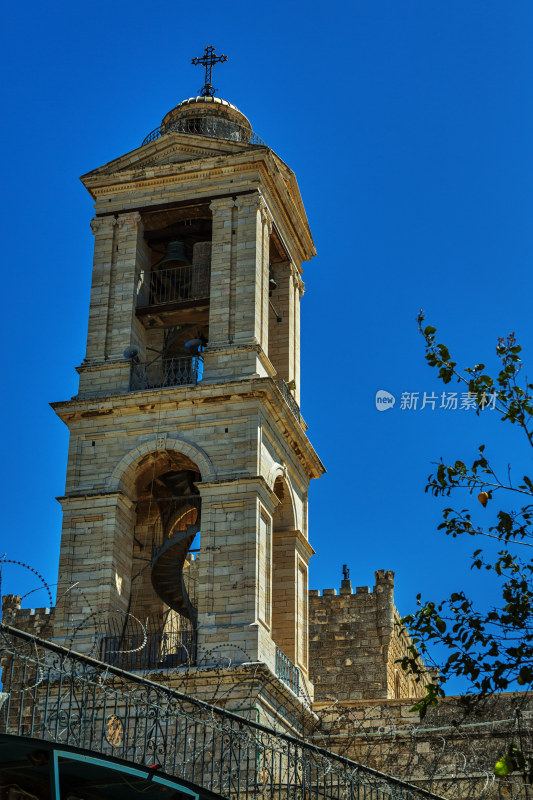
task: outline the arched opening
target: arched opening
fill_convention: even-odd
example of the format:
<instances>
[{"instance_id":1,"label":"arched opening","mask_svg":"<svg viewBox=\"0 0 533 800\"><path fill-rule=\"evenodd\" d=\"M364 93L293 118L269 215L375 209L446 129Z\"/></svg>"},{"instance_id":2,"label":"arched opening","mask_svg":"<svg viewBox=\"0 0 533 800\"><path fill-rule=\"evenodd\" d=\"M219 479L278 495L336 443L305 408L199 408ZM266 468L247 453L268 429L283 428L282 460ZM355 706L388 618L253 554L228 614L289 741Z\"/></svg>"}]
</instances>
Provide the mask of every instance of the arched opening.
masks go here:
<instances>
[{"instance_id":1,"label":"arched opening","mask_svg":"<svg viewBox=\"0 0 533 800\"><path fill-rule=\"evenodd\" d=\"M301 535L298 530L293 500L288 483L280 476L275 480L273 490L279 502L273 514L272 583L272 637L278 648L276 662L286 681L292 685L298 682L298 668L308 669L308 608L307 585L307 561L302 555L300 544Z\"/></svg>"},{"instance_id":2,"label":"arched opening","mask_svg":"<svg viewBox=\"0 0 533 800\"><path fill-rule=\"evenodd\" d=\"M196 484L202 479L198 467L188 456L174 450L162 450L148 453L137 463L133 482L136 508L131 565L131 589L127 613L118 615L110 621L106 645L106 659L129 669L164 668L193 663L196 656L197 602L197 579L201 521L201 499Z\"/></svg>"}]
</instances>

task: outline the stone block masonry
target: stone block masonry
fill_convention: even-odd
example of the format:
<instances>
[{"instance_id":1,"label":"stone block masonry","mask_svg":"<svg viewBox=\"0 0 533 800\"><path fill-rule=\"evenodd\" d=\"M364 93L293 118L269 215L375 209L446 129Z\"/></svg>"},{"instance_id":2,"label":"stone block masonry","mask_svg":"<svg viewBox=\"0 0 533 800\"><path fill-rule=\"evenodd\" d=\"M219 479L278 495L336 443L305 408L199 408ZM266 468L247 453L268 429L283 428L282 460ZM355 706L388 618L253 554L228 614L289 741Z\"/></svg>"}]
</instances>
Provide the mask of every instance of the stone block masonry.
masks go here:
<instances>
[{"instance_id":1,"label":"stone block masonry","mask_svg":"<svg viewBox=\"0 0 533 800\"><path fill-rule=\"evenodd\" d=\"M338 700L345 701L415 697L424 695L423 683L417 683L403 672L398 662L406 653L411 640L399 624L400 616L394 604L394 572L379 569L375 574L375 584L372 590L367 586L359 586L353 594L351 581L344 579L338 595L336 589L325 589L321 596L317 589L309 591L309 637L310 679L314 684L316 701Z\"/></svg>"}]
</instances>

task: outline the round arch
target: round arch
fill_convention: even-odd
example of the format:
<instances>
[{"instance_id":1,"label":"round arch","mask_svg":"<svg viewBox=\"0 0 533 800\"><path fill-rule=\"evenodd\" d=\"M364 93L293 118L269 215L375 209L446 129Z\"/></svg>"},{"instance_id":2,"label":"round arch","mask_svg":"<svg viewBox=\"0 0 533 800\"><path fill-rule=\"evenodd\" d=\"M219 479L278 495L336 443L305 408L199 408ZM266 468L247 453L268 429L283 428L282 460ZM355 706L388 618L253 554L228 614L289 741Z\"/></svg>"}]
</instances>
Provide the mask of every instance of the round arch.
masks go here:
<instances>
[{"instance_id":1,"label":"round arch","mask_svg":"<svg viewBox=\"0 0 533 800\"><path fill-rule=\"evenodd\" d=\"M163 446L159 448L153 440L135 448L125 455L116 466L110 477L108 486L111 491L118 491L126 478L133 477L137 463L149 453L167 450L175 451L187 456L196 463L202 476L202 481L216 480L216 471L211 460L205 451L197 446L178 438L166 439Z\"/></svg>"},{"instance_id":2,"label":"round arch","mask_svg":"<svg viewBox=\"0 0 533 800\"><path fill-rule=\"evenodd\" d=\"M290 511L288 507L284 513L288 512L292 515L294 522L292 529L295 530L299 529L300 523L297 512L297 505L295 501L293 488L289 479L288 476L286 467L276 462L271 469L268 478L268 484L272 491L275 492L275 485L279 478L288 494L286 502L287 506L290 506Z\"/></svg>"}]
</instances>

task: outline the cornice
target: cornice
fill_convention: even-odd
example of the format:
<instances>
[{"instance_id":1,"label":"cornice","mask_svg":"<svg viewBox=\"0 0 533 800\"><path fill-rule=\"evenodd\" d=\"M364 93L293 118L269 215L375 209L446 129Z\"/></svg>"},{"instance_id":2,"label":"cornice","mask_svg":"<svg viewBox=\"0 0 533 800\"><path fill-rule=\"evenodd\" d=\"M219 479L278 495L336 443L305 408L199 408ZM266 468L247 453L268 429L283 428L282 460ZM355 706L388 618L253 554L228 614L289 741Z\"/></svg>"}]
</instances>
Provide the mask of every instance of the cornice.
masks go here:
<instances>
[{"instance_id":1,"label":"cornice","mask_svg":"<svg viewBox=\"0 0 533 800\"><path fill-rule=\"evenodd\" d=\"M221 154L178 163L144 168L140 166L112 173L90 174L84 178L84 184L98 203L99 198L129 194L146 190L175 186L179 193L183 186L183 200L190 194L190 183L198 182L194 197L199 200L203 194L207 198L214 193L212 185L203 191L201 184L232 176L241 176L248 180L251 186L261 190L274 221L286 240L294 261L299 263L311 259L316 253L313 240L305 214L297 185L298 203L287 191L284 178L276 162L275 154L267 147L254 146L238 153ZM231 196L231 189L225 186L227 193ZM241 184L234 187L240 189L244 188ZM159 201L154 201L153 206L157 207Z\"/></svg>"},{"instance_id":2,"label":"cornice","mask_svg":"<svg viewBox=\"0 0 533 800\"><path fill-rule=\"evenodd\" d=\"M195 386L171 387L158 390L154 400L154 389L145 391L111 395L95 398L74 398L70 400L51 403L51 407L65 423L98 417L112 419L116 417L149 410L156 406L163 413L167 408L175 409L177 403L188 403L192 400L200 404L205 398L210 400L209 408L212 409L214 399L222 403L236 396L256 398L268 404L271 425L276 428L279 436L285 441L291 456L300 466L310 479L319 477L326 471L305 432L306 426L299 423L283 399L272 378L264 377L247 379L225 383L200 383Z\"/></svg>"}]
</instances>

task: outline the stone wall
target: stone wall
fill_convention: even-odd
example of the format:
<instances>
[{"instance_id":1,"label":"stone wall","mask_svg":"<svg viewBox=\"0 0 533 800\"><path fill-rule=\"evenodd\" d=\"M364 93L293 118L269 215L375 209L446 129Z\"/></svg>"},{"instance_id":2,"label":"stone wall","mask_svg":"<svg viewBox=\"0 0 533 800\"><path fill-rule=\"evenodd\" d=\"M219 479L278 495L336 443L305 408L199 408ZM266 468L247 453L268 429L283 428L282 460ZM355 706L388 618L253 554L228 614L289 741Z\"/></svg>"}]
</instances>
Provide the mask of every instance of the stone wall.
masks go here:
<instances>
[{"instance_id":1,"label":"stone wall","mask_svg":"<svg viewBox=\"0 0 533 800\"><path fill-rule=\"evenodd\" d=\"M314 703L313 709L321 720L312 738L315 743L353 760L414 784L449 800L501 800L505 799L520 800L527 797L519 771L504 778L496 778L493 765L507 752L509 744L515 741L527 750L532 735L533 703L526 693L503 693L473 707L467 714L461 697L450 697L429 710L423 720L412 710L412 700L395 700L331 703Z\"/></svg>"},{"instance_id":2,"label":"stone wall","mask_svg":"<svg viewBox=\"0 0 533 800\"><path fill-rule=\"evenodd\" d=\"M339 595L336 589L325 589L321 596L318 590L310 590L309 607L310 679L315 686L315 700L370 700L420 696L425 693L422 686L404 674L396 661L406 655L410 640L399 624L400 617L394 605L394 575L393 571L379 570L375 574L375 585L372 590L367 586L359 586L353 594L351 580L343 580Z\"/></svg>"},{"instance_id":3,"label":"stone wall","mask_svg":"<svg viewBox=\"0 0 533 800\"><path fill-rule=\"evenodd\" d=\"M50 639L52 636L52 631L55 608L21 608L21 597L17 595L4 595L2 598L2 621L6 624L28 633L32 634L45 639Z\"/></svg>"}]
</instances>

